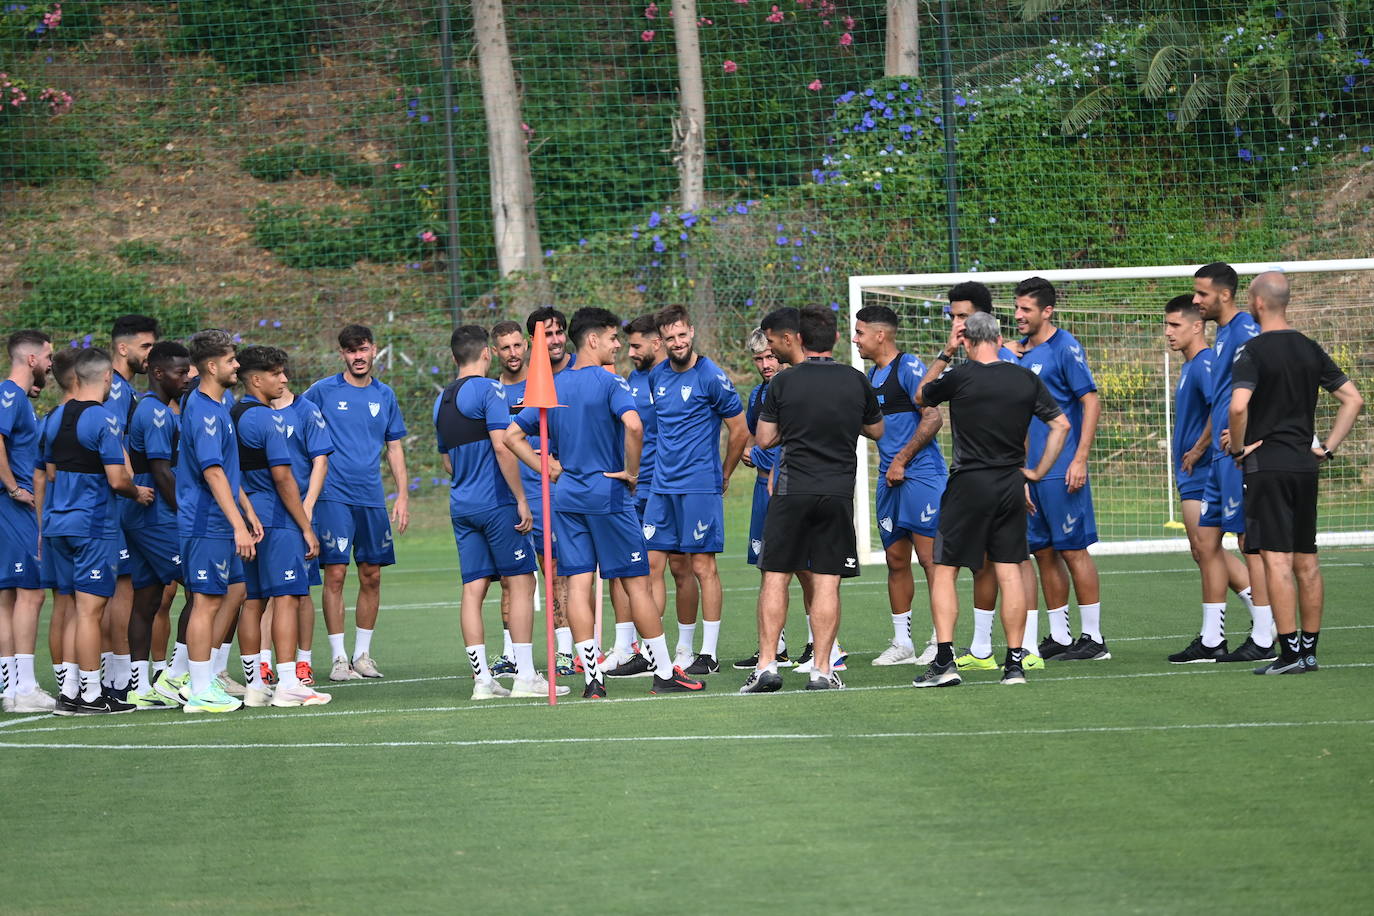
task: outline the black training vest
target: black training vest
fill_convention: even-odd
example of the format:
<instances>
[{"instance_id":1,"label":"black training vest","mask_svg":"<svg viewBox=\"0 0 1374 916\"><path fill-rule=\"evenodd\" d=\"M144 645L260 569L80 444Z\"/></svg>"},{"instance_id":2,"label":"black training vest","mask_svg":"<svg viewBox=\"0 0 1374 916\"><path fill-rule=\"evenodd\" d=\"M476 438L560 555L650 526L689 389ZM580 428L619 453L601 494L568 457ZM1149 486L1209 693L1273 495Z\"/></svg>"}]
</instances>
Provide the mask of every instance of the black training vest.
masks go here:
<instances>
[{"instance_id":1,"label":"black training vest","mask_svg":"<svg viewBox=\"0 0 1374 916\"><path fill-rule=\"evenodd\" d=\"M131 436L125 448L129 455L132 468L135 474L145 474L152 472L146 452L134 448ZM167 410L168 415L167 422L173 423L170 466L174 469L177 465L179 450L179 417L170 410L168 405ZM153 393L149 392L143 397L155 399L159 403L163 402ZM125 429L131 429L134 411L130 411L130 424Z\"/></svg>"},{"instance_id":2,"label":"black training vest","mask_svg":"<svg viewBox=\"0 0 1374 916\"><path fill-rule=\"evenodd\" d=\"M463 385L477 376L468 376L459 379L449 385L443 392L436 420L436 427L444 452L474 442L488 440L489 434L485 420L467 417L458 410L456 400Z\"/></svg>"},{"instance_id":3,"label":"black training vest","mask_svg":"<svg viewBox=\"0 0 1374 916\"><path fill-rule=\"evenodd\" d=\"M241 471L255 471L266 470L270 467L265 449L252 447L246 445L239 426L243 415L249 410L255 408L266 408L260 401L238 400L230 410L231 418L238 433L237 439Z\"/></svg>"},{"instance_id":4,"label":"black training vest","mask_svg":"<svg viewBox=\"0 0 1374 916\"><path fill-rule=\"evenodd\" d=\"M898 381L898 371L900 362L906 355L900 352L889 365L888 375L882 385L875 389L881 412L885 416L896 414L914 412L918 409Z\"/></svg>"},{"instance_id":5,"label":"black training vest","mask_svg":"<svg viewBox=\"0 0 1374 916\"><path fill-rule=\"evenodd\" d=\"M58 430L52 440L51 451L56 469L61 472L105 475L105 466L99 452L87 448L80 443L77 434L77 424L81 416L88 408L101 406L92 401L71 401L66 403Z\"/></svg>"}]
</instances>

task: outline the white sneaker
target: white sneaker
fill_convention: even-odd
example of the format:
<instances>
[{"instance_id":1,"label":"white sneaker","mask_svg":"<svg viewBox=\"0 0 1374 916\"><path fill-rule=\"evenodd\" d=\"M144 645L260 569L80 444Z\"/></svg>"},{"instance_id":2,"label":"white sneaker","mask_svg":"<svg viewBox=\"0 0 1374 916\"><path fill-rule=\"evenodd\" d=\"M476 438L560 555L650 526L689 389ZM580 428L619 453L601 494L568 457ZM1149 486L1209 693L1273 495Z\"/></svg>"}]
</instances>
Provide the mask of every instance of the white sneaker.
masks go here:
<instances>
[{"instance_id":1,"label":"white sneaker","mask_svg":"<svg viewBox=\"0 0 1374 916\"><path fill-rule=\"evenodd\" d=\"M26 693L18 693L12 698L6 698L5 711L16 713L29 713L52 712L56 707L56 699L41 688L37 688Z\"/></svg>"},{"instance_id":2,"label":"white sneaker","mask_svg":"<svg viewBox=\"0 0 1374 916\"><path fill-rule=\"evenodd\" d=\"M217 676L220 687L227 693L232 696L241 697L245 696L246 687L232 679L226 671L220 671Z\"/></svg>"},{"instance_id":3,"label":"white sneaker","mask_svg":"<svg viewBox=\"0 0 1374 916\"><path fill-rule=\"evenodd\" d=\"M486 679L479 679L475 681L471 697L472 700L484 700L496 698L504 698L512 696L512 691L499 684L493 677Z\"/></svg>"},{"instance_id":4,"label":"white sneaker","mask_svg":"<svg viewBox=\"0 0 1374 916\"><path fill-rule=\"evenodd\" d=\"M536 673L531 679L515 678L508 695L517 698L547 698L549 690L548 680L543 676ZM569 686L557 685L555 689L557 697L567 695L570 691Z\"/></svg>"},{"instance_id":5,"label":"white sneaker","mask_svg":"<svg viewBox=\"0 0 1374 916\"><path fill-rule=\"evenodd\" d=\"M602 667L604 671L609 671L622 665L629 661L632 655L623 653L619 650L613 648L611 652L606 655L602 663Z\"/></svg>"},{"instance_id":6,"label":"white sneaker","mask_svg":"<svg viewBox=\"0 0 1374 916\"><path fill-rule=\"evenodd\" d=\"M244 705L248 707L259 708L270 706L273 696L273 690L268 687L264 687L260 688L252 686L245 687L243 698Z\"/></svg>"},{"instance_id":7,"label":"white sneaker","mask_svg":"<svg viewBox=\"0 0 1374 916\"><path fill-rule=\"evenodd\" d=\"M378 670L369 653L363 653L352 660L352 666L355 673L362 678L382 678L383 674Z\"/></svg>"},{"instance_id":8,"label":"white sneaker","mask_svg":"<svg viewBox=\"0 0 1374 916\"><path fill-rule=\"evenodd\" d=\"M813 665L814 659L808 659L806 662L798 664L793 668L793 673L809 675L813 670Z\"/></svg>"},{"instance_id":9,"label":"white sneaker","mask_svg":"<svg viewBox=\"0 0 1374 916\"><path fill-rule=\"evenodd\" d=\"M333 659L331 672L328 678L332 681L346 681L363 678L360 674L356 673L346 656L338 656Z\"/></svg>"},{"instance_id":10,"label":"white sneaker","mask_svg":"<svg viewBox=\"0 0 1374 916\"><path fill-rule=\"evenodd\" d=\"M681 668L685 671L692 664L695 659L695 653L688 649L678 647L673 663L674 667Z\"/></svg>"},{"instance_id":11,"label":"white sneaker","mask_svg":"<svg viewBox=\"0 0 1374 916\"><path fill-rule=\"evenodd\" d=\"M299 683L292 686L281 688L274 691L271 700L271 705L275 707L292 707L326 705L332 700L332 695L316 690L312 687Z\"/></svg>"},{"instance_id":12,"label":"white sneaker","mask_svg":"<svg viewBox=\"0 0 1374 916\"><path fill-rule=\"evenodd\" d=\"M935 638L933 636L923 649L921 653L914 659L913 664L920 665L928 665L934 662L938 648Z\"/></svg>"},{"instance_id":13,"label":"white sneaker","mask_svg":"<svg viewBox=\"0 0 1374 916\"><path fill-rule=\"evenodd\" d=\"M7 713L14 712L14 695L6 693L0 696L0 711Z\"/></svg>"},{"instance_id":14,"label":"white sneaker","mask_svg":"<svg viewBox=\"0 0 1374 916\"><path fill-rule=\"evenodd\" d=\"M915 651L912 645L901 646L894 642L883 652L872 660L871 664L877 666L887 666L903 664L915 664Z\"/></svg>"}]
</instances>

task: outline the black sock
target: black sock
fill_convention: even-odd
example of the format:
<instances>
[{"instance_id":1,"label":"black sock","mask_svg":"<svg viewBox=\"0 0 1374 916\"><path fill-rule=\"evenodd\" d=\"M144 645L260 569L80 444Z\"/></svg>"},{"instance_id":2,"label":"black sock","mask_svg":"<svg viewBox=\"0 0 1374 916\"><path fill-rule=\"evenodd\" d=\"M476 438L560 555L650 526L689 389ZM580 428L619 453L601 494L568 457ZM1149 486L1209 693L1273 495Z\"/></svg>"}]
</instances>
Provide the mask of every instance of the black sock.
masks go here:
<instances>
[{"instance_id":1,"label":"black sock","mask_svg":"<svg viewBox=\"0 0 1374 916\"><path fill-rule=\"evenodd\" d=\"M1027 653L1024 648L1009 648L1007 652L1005 663L1007 665L1022 665Z\"/></svg>"},{"instance_id":2,"label":"black sock","mask_svg":"<svg viewBox=\"0 0 1374 916\"><path fill-rule=\"evenodd\" d=\"M1290 633L1282 633L1278 634L1280 649L1280 658L1286 662L1294 661L1300 656L1301 644L1299 633L1295 631Z\"/></svg>"},{"instance_id":3,"label":"black sock","mask_svg":"<svg viewBox=\"0 0 1374 916\"><path fill-rule=\"evenodd\" d=\"M1315 632L1302 631L1300 635L1300 642L1302 654L1306 657L1307 656L1315 657L1319 635L1319 631Z\"/></svg>"},{"instance_id":4,"label":"black sock","mask_svg":"<svg viewBox=\"0 0 1374 916\"><path fill-rule=\"evenodd\" d=\"M954 660L953 646L953 642L941 642L937 644L937 651L935 659L935 664L943 666L952 664Z\"/></svg>"}]
</instances>

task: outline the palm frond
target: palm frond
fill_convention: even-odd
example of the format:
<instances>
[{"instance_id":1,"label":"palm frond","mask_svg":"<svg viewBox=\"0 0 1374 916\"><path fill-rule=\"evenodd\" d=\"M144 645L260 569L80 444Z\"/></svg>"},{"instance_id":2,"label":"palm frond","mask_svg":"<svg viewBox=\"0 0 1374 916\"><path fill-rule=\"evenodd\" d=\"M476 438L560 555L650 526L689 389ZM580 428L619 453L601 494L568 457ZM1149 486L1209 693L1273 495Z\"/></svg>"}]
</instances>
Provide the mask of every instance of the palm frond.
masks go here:
<instances>
[{"instance_id":1,"label":"palm frond","mask_svg":"<svg viewBox=\"0 0 1374 916\"><path fill-rule=\"evenodd\" d=\"M1026 21L1032 21L1044 15L1058 11L1074 2L1074 0L1022 0L1022 18Z\"/></svg>"},{"instance_id":2,"label":"palm frond","mask_svg":"<svg viewBox=\"0 0 1374 916\"><path fill-rule=\"evenodd\" d=\"M1282 68L1271 74L1267 81L1266 93L1271 101L1271 108L1274 115L1278 120L1286 124L1291 120L1295 105L1292 89L1292 80L1288 69Z\"/></svg>"},{"instance_id":3,"label":"palm frond","mask_svg":"<svg viewBox=\"0 0 1374 916\"><path fill-rule=\"evenodd\" d=\"M1234 123L1240 120L1244 115L1254 98L1258 88L1255 80L1248 76L1241 73L1234 73L1227 79L1223 100L1223 113L1227 122Z\"/></svg>"},{"instance_id":4,"label":"palm frond","mask_svg":"<svg viewBox=\"0 0 1374 916\"><path fill-rule=\"evenodd\" d=\"M1158 99L1167 93L1169 86L1177 80L1179 68L1191 60L1195 55L1195 48L1170 44L1162 47L1154 54L1147 70L1142 88L1144 95L1151 99Z\"/></svg>"},{"instance_id":5,"label":"palm frond","mask_svg":"<svg viewBox=\"0 0 1374 916\"><path fill-rule=\"evenodd\" d=\"M1068 135L1080 133L1092 122L1115 108L1120 95L1118 85L1104 85L1093 90L1078 100L1065 115L1060 126L1064 134Z\"/></svg>"},{"instance_id":6,"label":"palm frond","mask_svg":"<svg viewBox=\"0 0 1374 916\"><path fill-rule=\"evenodd\" d=\"M1202 113L1215 97L1216 88L1211 79L1204 75L1198 75L1194 80L1182 99L1179 106L1176 125L1180 132L1184 130Z\"/></svg>"}]
</instances>

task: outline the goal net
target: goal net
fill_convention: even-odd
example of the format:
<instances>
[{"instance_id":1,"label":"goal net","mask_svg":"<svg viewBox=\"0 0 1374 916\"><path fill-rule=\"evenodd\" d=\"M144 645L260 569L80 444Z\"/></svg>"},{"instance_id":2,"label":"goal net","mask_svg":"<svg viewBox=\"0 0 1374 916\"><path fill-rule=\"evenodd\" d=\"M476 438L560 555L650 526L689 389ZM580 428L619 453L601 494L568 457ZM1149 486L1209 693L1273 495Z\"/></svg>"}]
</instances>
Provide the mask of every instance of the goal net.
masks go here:
<instances>
[{"instance_id":1,"label":"goal net","mask_svg":"<svg viewBox=\"0 0 1374 916\"><path fill-rule=\"evenodd\" d=\"M991 288L996 315L1008 340L1015 336L1011 292L1018 281L1037 274L1056 284L1055 322L1081 340L1098 386L1103 410L1089 462L1100 541L1094 553L1150 553L1188 550L1172 475L1173 389L1183 357L1169 351L1163 336L1163 307L1171 297L1191 291L1196 265L1147 267L861 276L849 277L849 325L852 339L856 314L863 307L884 304L903 318L899 347L928 363L948 338L947 290L957 282L976 279ZM1257 272L1277 269L1293 276L1289 316L1293 326L1317 340L1366 395L1374 388L1374 330L1370 305L1374 298L1374 259L1233 264L1241 278L1237 304L1244 309L1246 285ZM1374 430L1366 419L1358 423L1335 461L1321 471L1319 545L1374 544ZM864 563L884 562L873 510L877 450L861 438L856 501L856 530ZM1318 400L1317 433L1329 430L1336 402L1325 394ZM939 435L947 462L951 454L948 422ZM868 369L851 344L851 363ZM1207 324L1211 341L1215 325Z\"/></svg>"}]
</instances>

